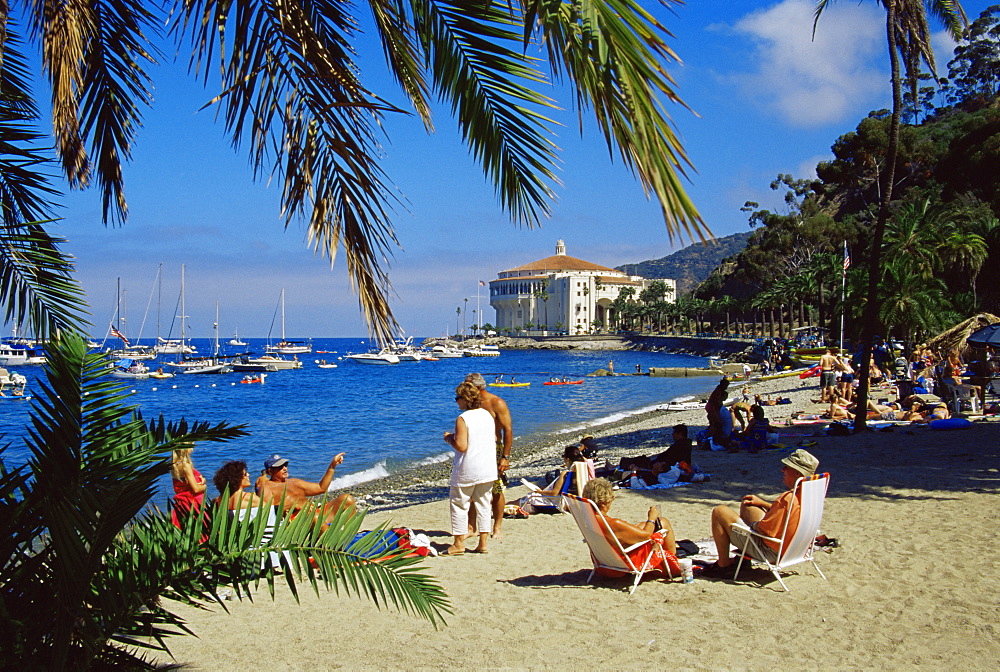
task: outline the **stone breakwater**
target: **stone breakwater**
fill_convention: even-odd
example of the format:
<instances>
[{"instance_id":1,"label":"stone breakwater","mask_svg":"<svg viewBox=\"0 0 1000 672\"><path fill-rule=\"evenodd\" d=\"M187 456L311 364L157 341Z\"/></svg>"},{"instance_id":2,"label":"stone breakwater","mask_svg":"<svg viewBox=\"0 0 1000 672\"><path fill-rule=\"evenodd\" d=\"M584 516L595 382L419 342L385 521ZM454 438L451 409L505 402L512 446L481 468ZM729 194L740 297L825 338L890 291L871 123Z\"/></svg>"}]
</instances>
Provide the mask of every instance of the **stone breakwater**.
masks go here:
<instances>
[{"instance_id":1,"label":"stone breakwater","mask_svg":"<svg viewBox=\"0 0 1000 672\"><path fill-rule=\"evenodd\" d=\"M687 423L691 437L707 425L704 409L676 411L661 408L606 423L593 425L578 433L547 433L515 438L510 469L507 473L511 486L518 485L521 478L540 479L545 472L561 467L562 449L585 434L593 434L599 446L598 464L606 461L616 465L622 457L661 452L670 444L673 424ZM440 463L420 466L350 488L350 492L365 503L372 511L397 509L409 505L447 499L451 460ZM751 394L789 397L792 403L765 407L765 412L772 424L780 425L796 411L814 410L809 398L817 394L815 380L804 383L796 377L765 381L750 381ZM733 382L729 389L731 398L739 395L743 382Z\"/></svg>"},{"instance_id":2,"label":"stone breakwater","mask_svg":"<svg viewBox=\"0 0 1000 672\"><path fill-rule=\"evenodd\" d=\"M533 349L538 350L596 350L619 351L656 351L705 357L726 358L737 361L749 361L753 348L750 340L704 337L645 335L598 335L585 337L563 336L513 337L502 336L469 338L463 341L443 341L454 347L471 347L484 344L496 345L502 349L517 350ZM442 339L427 339L423 345L439 344Z\"/></svg>"}]
</instances>

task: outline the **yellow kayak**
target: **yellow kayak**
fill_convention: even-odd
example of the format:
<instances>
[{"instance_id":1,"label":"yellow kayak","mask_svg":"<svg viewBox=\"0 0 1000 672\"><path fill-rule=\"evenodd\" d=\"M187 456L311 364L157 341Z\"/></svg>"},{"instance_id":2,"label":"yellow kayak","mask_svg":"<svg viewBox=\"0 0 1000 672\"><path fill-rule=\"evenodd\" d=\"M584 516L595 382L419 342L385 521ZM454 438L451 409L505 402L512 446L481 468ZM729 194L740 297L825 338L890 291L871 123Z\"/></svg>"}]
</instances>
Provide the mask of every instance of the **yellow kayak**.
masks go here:
<instances>
[{"instance_id":1,"label":"yellow kayak","mask_svg":"<svg viewBox=\"0 0 1000 672\"><path fill-rule=\"evenodd\" d=\"M496 387L525 387L530 386L531 382L524 382L522 383L488 383L489 386Z\"/></svg>"}]
</instances>

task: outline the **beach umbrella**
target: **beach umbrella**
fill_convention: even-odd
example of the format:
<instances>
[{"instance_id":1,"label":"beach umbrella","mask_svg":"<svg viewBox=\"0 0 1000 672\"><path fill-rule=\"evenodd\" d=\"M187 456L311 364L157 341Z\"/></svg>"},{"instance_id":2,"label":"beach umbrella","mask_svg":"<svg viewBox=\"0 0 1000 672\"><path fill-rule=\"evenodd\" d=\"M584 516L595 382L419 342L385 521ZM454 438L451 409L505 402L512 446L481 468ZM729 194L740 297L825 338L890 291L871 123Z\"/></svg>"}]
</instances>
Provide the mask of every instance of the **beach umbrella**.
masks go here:
<instances>
[{"instance_id":1,"label":"beach umbrella","mask_svg":"<svg viewBox=\"0 0 1000 672\"><path fill-rule=\"evenodd\" d=\"M978 346L989 346L1000 347L1000 323L995 323L982 328L966 337L966 342L971 345Z\"/></svg>"}]
</instances>

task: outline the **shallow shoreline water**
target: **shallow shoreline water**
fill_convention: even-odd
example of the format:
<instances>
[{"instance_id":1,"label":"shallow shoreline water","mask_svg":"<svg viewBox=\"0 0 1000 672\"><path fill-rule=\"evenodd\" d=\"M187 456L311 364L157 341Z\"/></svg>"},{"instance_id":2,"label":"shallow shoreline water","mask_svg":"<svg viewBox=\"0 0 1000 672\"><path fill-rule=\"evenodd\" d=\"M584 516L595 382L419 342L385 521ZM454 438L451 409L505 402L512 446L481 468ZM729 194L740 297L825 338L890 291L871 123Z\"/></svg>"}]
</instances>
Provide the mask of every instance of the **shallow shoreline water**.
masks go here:
<instances>
[{"instance_id":1,"label":"shallow shoreline water","mask_svg":"<svg viewBox=\"0 0 1000 672\"><path fill-rule=\"evenodd\" d=\"M672 426L681 423L688 424L691 437L708 425L704 409L682 410L665 410L666 399L660 404L649 410L637 412L603 422L599 419L578 431L543 432L523 438L516 437L513 445L511 465L507 473L510 484L515 487L521 478L540 478L545 472L560 467L563 447L587 434L594 435L600 449L597 463L609 462L617 463L620 457L660 452L672 442ZM448 459L439 463L416 466L405 471L345 488L373 512L393 509L447 498L452 461ZM771 424L779 427L795 411L816 410L809 398L818 394L815 380L800 381L798 377L768 380L732 381L729 388L730 399L738 395L743 386L749 387L751 394L788 397L793 403L764 407ZM703 395L696 395L699 400L705 399L717 383L718 379L705 378L707 389Z\"/></svg>"}]
</instances>

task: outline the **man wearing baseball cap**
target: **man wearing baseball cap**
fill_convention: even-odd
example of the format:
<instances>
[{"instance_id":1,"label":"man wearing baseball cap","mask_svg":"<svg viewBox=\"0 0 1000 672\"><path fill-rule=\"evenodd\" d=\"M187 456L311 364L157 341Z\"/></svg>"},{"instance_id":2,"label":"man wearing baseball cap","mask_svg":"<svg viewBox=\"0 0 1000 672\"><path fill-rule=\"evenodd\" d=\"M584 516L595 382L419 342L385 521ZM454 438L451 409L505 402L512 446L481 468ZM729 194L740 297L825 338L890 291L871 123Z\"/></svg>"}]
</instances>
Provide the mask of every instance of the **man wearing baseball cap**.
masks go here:
<instances>
[{"instance_id":1,"label":"man wearing baseball cap","mask_svg":"<svg viewBox=\"0 0 1000 672\"><path fill-rule=\"evenodd\" d=\"M800 503L792 491L798 478L814 476L819 464L818 459L805 450L799 449L781 460L783 483L788 490L771 503L754 495L747 495L742 498L739 514L727 505L719 505L713 509L711 519L712 534L719 554L719 560L701 571L701 576L708 578L730 578L734 569L734 564L738 559L729 556L730 536L733 524L740 519L756 532L771 537L780 536L787 512L788 522L786 538L790 539L797 529L800 515ZM777 543L764 540L765 544L777 553L780 549Z\"/></svg>"},{"instance_id":2,"label":"man wearing baseball cap","mask_svg":"<svg viewBox=\"0 0 1000 672\"><path fill-rule=\"evenodd\" d=\"M266 504L278 505L284 502L283 513L294 515L312 503L307 498L326 494L333 479L336 467L344 461L344 452L335 455L322 479L317 483L289 477L289 460L277 454L270 455L264 462L265 472L257 480L254 488ZM345 493L326 503L324 510L324 518L330 519L342 507L354 507L354 497Z\"/></svg>"}]
</instances>

